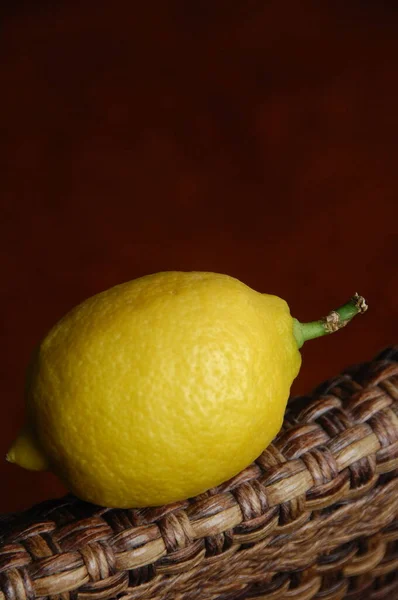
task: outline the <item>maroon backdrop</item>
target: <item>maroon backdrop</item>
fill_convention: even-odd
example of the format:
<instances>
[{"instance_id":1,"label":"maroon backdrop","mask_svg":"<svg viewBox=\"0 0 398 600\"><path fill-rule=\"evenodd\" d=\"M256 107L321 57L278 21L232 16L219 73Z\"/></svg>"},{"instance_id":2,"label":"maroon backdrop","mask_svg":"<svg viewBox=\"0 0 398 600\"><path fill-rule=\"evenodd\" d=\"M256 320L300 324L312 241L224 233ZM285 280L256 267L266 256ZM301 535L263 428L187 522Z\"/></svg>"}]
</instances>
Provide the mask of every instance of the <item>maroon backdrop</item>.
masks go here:
<instances>
[{"instance_id":1,"label":"maroon backdrop","mask_svg":"<svg viewBox=\"0 0 398 600\"><path fill-rule=\"evenodd\" d=\"M303 349L304 365L292 392L301 393L349 364L370 358L376 351L397 340L397 269L398 11L394 2L344 2L218 1L120 2L94 1L14 2L3 5L1 111L3 154L1 184L1 314L2 320L0 456L4 455L23 418L24 370L34 344L63 313L86 297L122 281L160 270L210 270L232 274L260 291L274 293L287 299L293 314L304 321L321 316L357 291L369 298L370 311L336 336L310 343ZM54 476L26 472L0 460L0 512L20 509L64 491Z\"/></svg>"}]
</instances>

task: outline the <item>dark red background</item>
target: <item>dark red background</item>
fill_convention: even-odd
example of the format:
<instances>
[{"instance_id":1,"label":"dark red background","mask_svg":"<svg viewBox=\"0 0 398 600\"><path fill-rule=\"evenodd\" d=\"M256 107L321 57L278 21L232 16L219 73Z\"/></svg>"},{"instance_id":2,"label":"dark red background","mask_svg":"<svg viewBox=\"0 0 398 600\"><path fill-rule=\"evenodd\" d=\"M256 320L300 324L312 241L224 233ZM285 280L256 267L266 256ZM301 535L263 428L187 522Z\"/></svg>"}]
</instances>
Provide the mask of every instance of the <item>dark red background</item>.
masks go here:
<instances>
[{"instance_id":1,"label":"dark red background","mask_svg":"<svg viewBox=\"0 0 398 600\"><path fill-rule=\"evenodd\" d=\"M309 343L303 350L304 365L292 391L303 392L352 363L365 360L398 338L397 314L398 82L398 11L396 2L183 1L145 2L96 1L14 2L2 6L1 91L0 95L3 153L1 184L1 313L2 317L0 455L4 455L23 418L23 383L25 366L33 346L58 317L82 299L112 285L151 272L174 269L220 271L237 277L258 290L284 296L294 315L305 321L322 315L357 291L369 298L370 311L334 337ZM20 509L64 490L52 475L28 473L4 462L0 462L0 512Z\"/></svg>"}]
</instances>

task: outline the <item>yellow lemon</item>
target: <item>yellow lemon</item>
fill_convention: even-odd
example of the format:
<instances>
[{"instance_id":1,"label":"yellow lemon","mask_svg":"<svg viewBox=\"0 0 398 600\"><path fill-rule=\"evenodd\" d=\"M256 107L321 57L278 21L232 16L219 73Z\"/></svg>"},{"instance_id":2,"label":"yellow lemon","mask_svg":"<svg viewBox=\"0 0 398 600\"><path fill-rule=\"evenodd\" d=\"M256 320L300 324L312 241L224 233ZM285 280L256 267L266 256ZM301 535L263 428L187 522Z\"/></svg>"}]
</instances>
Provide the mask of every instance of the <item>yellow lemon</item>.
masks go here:
<instances>
[{"instance_id":1,"label":"yellow lemon","mask_svg":"<svg viewBox=\"0 0 398 600\"><path fill-rule=\"evenodd\" d=\"M258 457L280 429L291 384L298 373L301 361L299 347L305 338L316 335L294 320L285 301L275 296L258 293L232 277L206 272L163 272L118 285L83 302L57 323L40 344L32 359L27 378L27 423L8 453L7 459L29 469L52 469L71 491L84 500L110 507L139 507L164 504L194 496L232 477ZM324 322L323 329L317 336L328 332Z\"/></svg>"}]
</instances>

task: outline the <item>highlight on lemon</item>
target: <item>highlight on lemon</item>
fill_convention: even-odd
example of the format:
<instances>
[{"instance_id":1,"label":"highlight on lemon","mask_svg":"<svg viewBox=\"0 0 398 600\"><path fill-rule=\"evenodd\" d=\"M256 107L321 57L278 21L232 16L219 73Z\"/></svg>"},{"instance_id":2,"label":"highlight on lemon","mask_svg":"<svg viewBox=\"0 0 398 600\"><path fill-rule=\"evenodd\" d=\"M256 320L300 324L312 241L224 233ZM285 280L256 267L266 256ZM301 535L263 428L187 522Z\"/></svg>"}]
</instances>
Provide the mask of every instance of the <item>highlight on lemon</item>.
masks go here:
<instances>
[{"instance_id":1,"label":"highlight on lemon","mask_svg":"<svg viewBox=\"0 0 398 600\"><path fill-rule=\"evenodd\" d=\"M291 385L300 370L301 358L299 350L305 341L337 331L368 306L358 294L323 319L302 324L291 316L287 303L279 297L257 292L231 276L206 272L175 272L169 271L146 276L114 287L88 299L72 310L53 327L35 350L28 370L26 392L26 423L8 452L7 460L31 470L51 470L61 478L70 491L83 500L110 507L142 507L159 505L192 497L231 478L257 458L277 434L281 426Z\"/></svg>"}]
</instances>

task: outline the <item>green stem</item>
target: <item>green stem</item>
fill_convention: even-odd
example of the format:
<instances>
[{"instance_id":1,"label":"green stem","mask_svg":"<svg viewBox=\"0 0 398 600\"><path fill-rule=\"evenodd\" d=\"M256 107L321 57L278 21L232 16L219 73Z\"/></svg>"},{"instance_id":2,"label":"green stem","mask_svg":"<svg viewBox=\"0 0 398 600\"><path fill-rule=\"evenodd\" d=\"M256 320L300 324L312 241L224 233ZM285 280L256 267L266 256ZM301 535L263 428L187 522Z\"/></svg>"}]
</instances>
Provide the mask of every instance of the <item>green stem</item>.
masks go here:
<instances>
[{"instance_id":1,"label":"green stem","mask_svg":"<svg viewBox=\"0 0 398 600\"><path fill-rule=\"evenodd\" d=\"M342 328L350 322L353 317L366 311L368 307L364 298L356 293L348 302L335 310L330 312L327 317L314 321L306 323L301 323L296 319L293 320L293 330L296 341L299 348L303 345L305 341L330 334Z\"/></svg>"}]
</instances>

